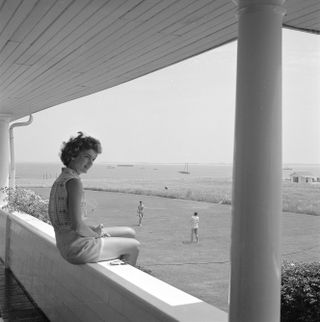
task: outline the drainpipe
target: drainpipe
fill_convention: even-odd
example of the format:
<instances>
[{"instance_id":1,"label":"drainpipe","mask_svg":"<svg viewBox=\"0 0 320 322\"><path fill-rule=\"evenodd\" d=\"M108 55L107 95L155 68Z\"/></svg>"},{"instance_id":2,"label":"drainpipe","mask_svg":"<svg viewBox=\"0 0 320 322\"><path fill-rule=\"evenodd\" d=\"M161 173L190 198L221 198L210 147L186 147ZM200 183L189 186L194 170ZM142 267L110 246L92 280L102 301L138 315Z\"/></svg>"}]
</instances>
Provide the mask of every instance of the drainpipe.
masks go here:
<instances>
[{"instance_id":1,"label":"drainpipe","mask_svg":"<svg viewBox=\"0 0 320 322\"><path fill-rule=\"evenodd\" d=\"M10 144L10 170L9 183L9 187L15 189L15 165L14 146L14 141L13 128L15 127L22 126L26 126L32 123L33 119L33 115L29 115L29 120L25 122L18 122L11 124L9 128Z\"/></svg>"}]
</instances>

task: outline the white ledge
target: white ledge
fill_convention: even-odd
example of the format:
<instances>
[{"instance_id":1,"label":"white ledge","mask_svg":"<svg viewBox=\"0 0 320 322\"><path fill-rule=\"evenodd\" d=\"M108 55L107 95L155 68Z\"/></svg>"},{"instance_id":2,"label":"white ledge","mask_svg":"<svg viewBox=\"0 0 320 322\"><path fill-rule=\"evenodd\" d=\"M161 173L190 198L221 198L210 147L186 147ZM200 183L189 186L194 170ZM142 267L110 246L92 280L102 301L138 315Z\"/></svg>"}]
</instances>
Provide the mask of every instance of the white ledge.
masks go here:
<instances>
[{"instance_id":1,"label":"white ledge","mask_svg":"<svg viewBox=\"0 0 320 322\"><path fill-rule=\"evenodd\" d=\"M79 265L73 265L65 261L60 255L55 245L54 230L51 226L29 215L20 213L8 214L0 211L0 236L6 235L6 254L4 254L4 248L0 248L0 257L7 258L7 264L31 296L51 321L73 320L78 321L104 321L108 320L115 322L135 321L139 322L143 321L154 322L158 321L209 322L227 322L227 314L195 297L180 290L146 273L127 264L115 266L111 265L109 261Z\"/></svg>"}]
</instances>

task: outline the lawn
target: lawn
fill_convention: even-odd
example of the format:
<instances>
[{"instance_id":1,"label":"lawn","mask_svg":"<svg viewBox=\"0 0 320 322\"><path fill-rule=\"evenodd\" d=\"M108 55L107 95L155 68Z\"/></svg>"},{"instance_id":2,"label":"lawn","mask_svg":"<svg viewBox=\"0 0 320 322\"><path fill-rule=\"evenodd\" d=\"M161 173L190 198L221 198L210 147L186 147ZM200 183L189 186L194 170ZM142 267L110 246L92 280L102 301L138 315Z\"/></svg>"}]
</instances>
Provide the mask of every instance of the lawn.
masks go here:
<instances>
[{"instance_id":1,"label":"lawn","mask_svg":"<svg viewBox=\"0 0 320 322\"><path fill-rule=\"evenodd\" d=\"M133 227L137 233L137 238L141 243L141 249L138 264L151 270L154 276L171 284L223 310L228 311L228 286L230 266L229 256L231 220L231 206L204 202L139 195L86 190L86 195L89 206L88 223L102 223L106 226L125 225ZM309 262L319 260L320 244L319 232L320 226L320 216L291 213L284 212L282 218L282 258L288 260ZM189 244L190 234L190 217L195 210L199 213L200 221L200 244ZM145 203L145 215L142 228L137 226L137 207L140 199ZM44 197L48 197L49 188L32 188Z\"/></svg>"},{"instance_id":2,"label":"lawn","mask_svg":"<svg viewBox=\"0 0 320 322\"><path fill-rule=\"evenodd\" d=\"M149 179L134 180L130 179L113 180L103 179L83 179L84 186L92 190L100 191L115 192L130 193L138 195L146 195L164 197L169 198L191 200L222 204L231 204L232 181L226 178L221 179L217 179L205 177L184 177L179 179L159 179L155 180ZM320 184L299 183L299 184L287 181L282 181L282 187L283 211L320 216ZM49 180L38 180L33 179L27 182L21 178L16 181L19 186L30 187L50 187L53 182L52 178Z\"/></svg>"}]
</instances>

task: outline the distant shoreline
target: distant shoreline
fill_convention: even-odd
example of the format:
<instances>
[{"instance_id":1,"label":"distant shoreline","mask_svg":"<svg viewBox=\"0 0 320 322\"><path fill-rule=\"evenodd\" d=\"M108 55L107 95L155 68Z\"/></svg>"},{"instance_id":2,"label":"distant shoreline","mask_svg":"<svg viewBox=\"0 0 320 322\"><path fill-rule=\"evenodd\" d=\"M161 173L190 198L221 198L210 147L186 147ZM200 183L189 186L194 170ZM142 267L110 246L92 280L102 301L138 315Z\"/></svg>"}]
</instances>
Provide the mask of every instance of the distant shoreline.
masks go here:
<instances>
[{"instance_id":1,"label":"distant shoreline","mask_svg":"<svg viewBox=\"0 0 320 322\"><path fill-rule=\"evenodd\" d=\"M137 164L132 167L119 167L96 163L89 172L81 177L86 189L101 191L156 196L166 198L170 198L231 205L232 179L232 165L201 165L189 164L188 170L191 174L185 175L180 173L184 168L184 164L173 165ZM295 171L308 170L320 174L320 165L314 167L309 165L298 168L290 166L290 169L283 169L283 185L282 194L284 211L320 216L320 203L318 202L320 193L320 185L312 184L301 184L293 183L286 179L290 178L290 173ZM26 187L50 187L61 171L61 164L53 163L47 164L37 163L27 164L17 164L16 175L16 185Z\"/></svg>"},{"instance_id":2,"label":"distant shoreline","mask_svg":"<svg viewBox=\"0 0 320 322\"><path fill-rule=\"evenodd\" d=\"M97 165L119 165L123 164L138 165L169 165L167 166L174 165L183 165L187 162L133 162L123 161L125 162L117 161L99 161L99 160L94 163ZM320 169L320 163L283 163L281 167L319 167ZM62 167L63 166L61 162L57 161L56 162L52 161L17 161L16 164L38 164L36 165L43 164L47 164L56 165L60 167ZM189 165L199 165L226 166L233 166L233 163L223 162L188 162Z\"/></svg>"}]
</instances>

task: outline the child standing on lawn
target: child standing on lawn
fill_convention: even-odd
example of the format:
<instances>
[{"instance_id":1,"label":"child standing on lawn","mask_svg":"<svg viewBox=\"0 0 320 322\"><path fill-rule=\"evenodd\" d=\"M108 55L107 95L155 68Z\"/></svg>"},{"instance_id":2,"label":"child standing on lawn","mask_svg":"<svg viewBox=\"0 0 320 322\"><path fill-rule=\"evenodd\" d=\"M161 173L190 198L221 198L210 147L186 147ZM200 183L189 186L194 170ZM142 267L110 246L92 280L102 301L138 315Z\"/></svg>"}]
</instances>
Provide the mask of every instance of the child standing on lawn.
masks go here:
<instances>
[{"instance_id":1,"label":"child standing on lawn","mask_svg":"<svg viewBox=\"0 0 320 322\"><path fill-rule=\"evenodd\" d=\"M198 228L199 230L199 217L197 212L196 212L192 215L191 220L191 243L192 243L194 238L193 238L195 235L195 239L196 243L199 243Z\"/></svg>"},{"instance_id":2,"label":"child standing on lawn","mask_svg":"<svg viewBox=\"0 0 320 322\"><path fill-rule=\"evenodd\" d=\"M138 219L138 226L142 226L142 221L144 214L144 206L142 202L143 201L139 201L138 208L137 207Z\"/></svg>"}]
</instances>

